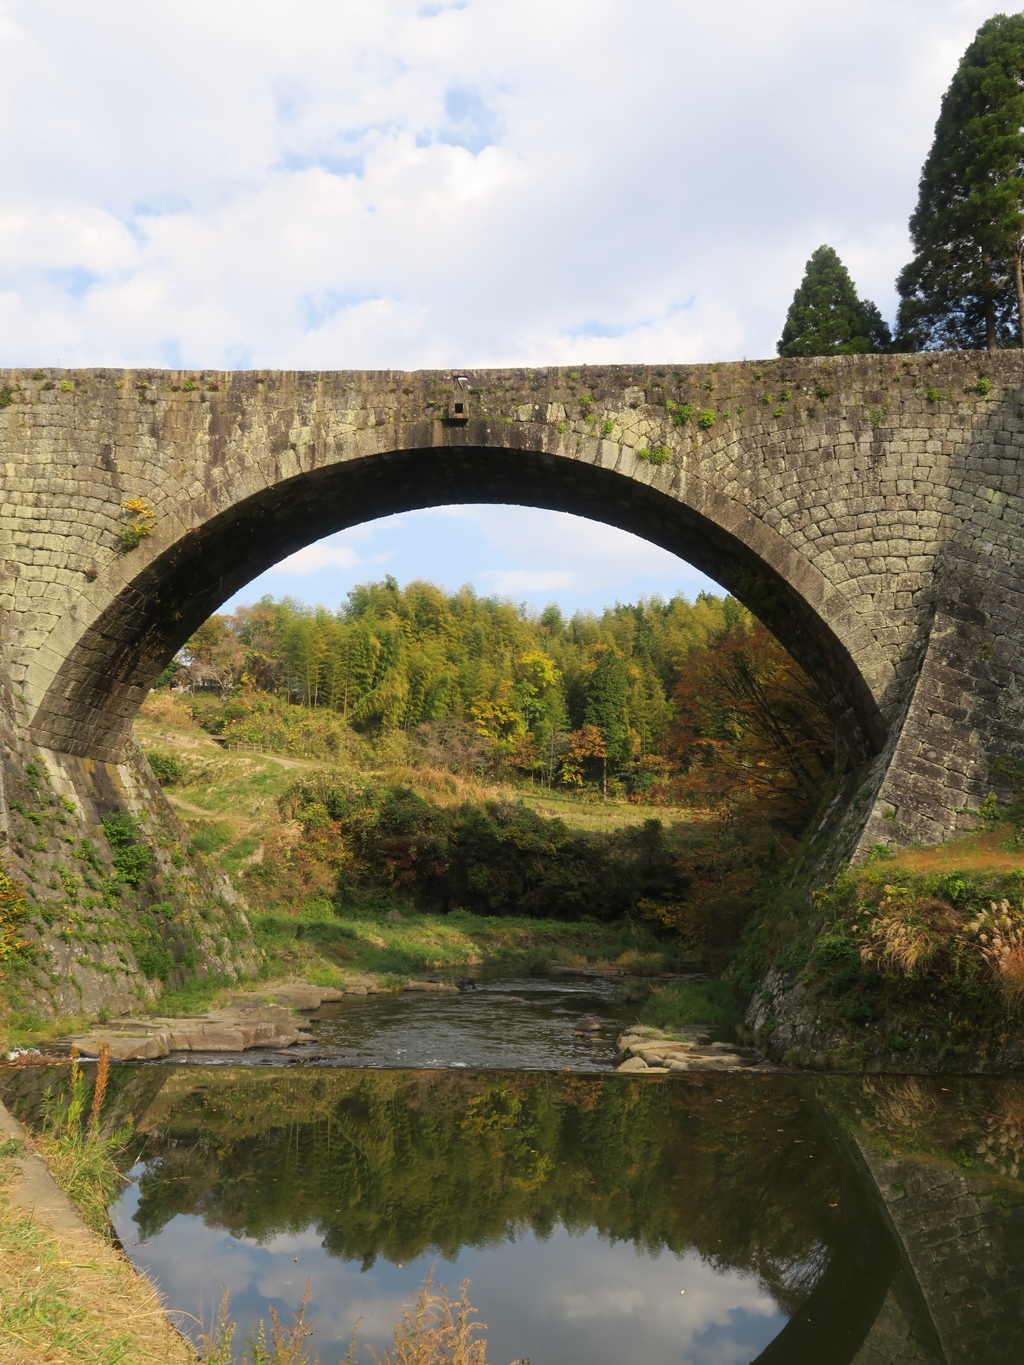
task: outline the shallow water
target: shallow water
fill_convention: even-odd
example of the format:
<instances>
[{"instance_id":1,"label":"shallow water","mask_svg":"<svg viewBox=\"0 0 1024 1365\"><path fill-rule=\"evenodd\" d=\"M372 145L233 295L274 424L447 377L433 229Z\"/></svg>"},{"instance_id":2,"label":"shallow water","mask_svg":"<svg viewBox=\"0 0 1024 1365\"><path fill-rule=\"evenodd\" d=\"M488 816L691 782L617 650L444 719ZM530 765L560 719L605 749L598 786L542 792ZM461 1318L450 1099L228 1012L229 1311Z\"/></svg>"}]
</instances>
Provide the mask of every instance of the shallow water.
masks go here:
<instances>
[{"instance_id":1,"label":"shallow water","mask_svg":"<svg viewBox=\"0 0 1024 1365\"><path fill-rule=\"evenodd\" d=\"M327 1060L335 1065L467 1068L608 1070L613 1064L616 1037L623 1025L636 1019L636 1007L624 1004L614 983L591 979L524 977L479 982L458 994L407 992L354 997L322 1008L311 1022L316 1041L339 1050ZM582 1020L600 1021L602 1029L582 1034L573 1031Z\"/></svg>"}]
</instances>

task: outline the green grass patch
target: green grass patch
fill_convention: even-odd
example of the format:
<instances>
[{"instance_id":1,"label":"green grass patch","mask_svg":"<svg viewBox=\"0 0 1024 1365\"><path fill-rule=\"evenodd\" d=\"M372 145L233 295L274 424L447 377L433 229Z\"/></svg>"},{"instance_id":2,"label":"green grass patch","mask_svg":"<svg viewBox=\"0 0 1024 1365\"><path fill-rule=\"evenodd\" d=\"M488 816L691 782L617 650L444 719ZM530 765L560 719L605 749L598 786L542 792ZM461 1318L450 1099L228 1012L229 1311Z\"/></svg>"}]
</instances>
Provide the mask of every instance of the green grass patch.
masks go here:
<instances>
[{"instance_id":1,"label":"green grass patch","mask_svg":"<svg viewBox=\"0 0 1024 1365\"><path fill-rule=\"evenodd\" d=\"M722 979L708 982L684 982L655 987L640 1011L639 1018L644 1023L661 1027L701 1024L732 1028L742 1022L742 1012L736 1001L730 984Z\"/></svg>"},{"instance_id":2,"label":"green grass patch","mask_svg":"<svg viewBox=\"0 0 1024 1365\"><path fill-rule=\"evenodd\" d=\"M258 944L278 971L316 970L318 954L323 966L404 979L424 972L441 971L461 972L473 967L522 973L543 972L549 961L558 960L573 964L620 962L624 970L652 973L667 966L663 947L647 927L623 920L609 924L570 923L560 920L477 915L460 909L441 916L402 911L401 921L386 918L394 909L392 902L362 904L329 911L325 897L307 900L297 914L274 911L254 916L253 925Z\"/></svg>"},{"instance_id":3,"label":"green grass patch","mask_svg":"<svg viewBox=\"0 0 1024 1365\"><path fill-rule=\"evenodd\" d=\"M236 980L227 976L211 976L201 980L194 978L177 987L165 991L158 1002L149 1008L149 1012L161 1017L182 1016L204 1013L225 990L237 990L245 987L246 980Z\"/></svg>"},{"instance_id":4,"label":"green grass patch","mask_svg":"<svg viewBox=\"0 0 1024 1365\"><path fill-rule=\"evenodd\" d=\"M195 821L189 823L192 847L202 854L214 854L232 842L235 833L232 825L226 821Z\"/></svg>"}]
</instances>

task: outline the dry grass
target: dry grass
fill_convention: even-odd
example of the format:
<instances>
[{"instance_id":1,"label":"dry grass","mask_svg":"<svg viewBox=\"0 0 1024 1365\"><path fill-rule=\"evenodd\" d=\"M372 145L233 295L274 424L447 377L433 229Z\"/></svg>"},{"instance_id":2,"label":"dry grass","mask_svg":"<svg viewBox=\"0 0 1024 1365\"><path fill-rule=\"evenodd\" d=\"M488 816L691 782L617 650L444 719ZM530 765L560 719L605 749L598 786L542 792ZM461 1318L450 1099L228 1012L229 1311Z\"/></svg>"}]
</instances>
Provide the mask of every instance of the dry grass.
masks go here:
<instances>
[{"instance_id":1,"label":"dry grass","mask_svg":"<svg viewBox=\"0 0 1024 1365\"><path fill-rule=\"evenodd\" d=\"M885 895L873 917L869 933L860 950L862 959L909 974L930 960L946 946L964 925L951 904L935 897L917 898L904 889L887 887Z\"/></svg>"},{"instance_id":2,"label":"dry grass","mask_svg":"<svg viewBox=\"0 0 1024 1365\"><path fill-rule=\"evenodd\" d=\"M199 728L188 707L181 697L167 690L150 691L140 708L139 715L149 721L170 726L177 730L196 732Z\"/></svg>"},{"instance_id":3,"label":"dry grass","mask_svg":"<svg viewBox=\"0 0 1024 1365\"><path fill-rule=\"evenodd\" d=\"M486 1324L473 1321L476 1311L467 1298L468 1279L462 1282L458 1301L450 1300L443 1288L434 1288L433 1268L410 1306L404 1306L393 1325L393 1351L386 1348L382 1357L370 1348L375 1365L486 1365L486 1339L477 1334L486 1330ZM353 1357L355 1339L353 1335L353 1347L349 1353L349 1362Z\"/></svg>"},{"instance_id":4,"label":"dry grass","mask_svg":"<svg viewBox=\"0 0 1024 1365\"><path fill-rule=\"evenodd\" d=\"M170 1325L156 1290L135 1271L124 1255L85 1232L56 1231L31 1214L11 1208L6 1191L14 1170L12 1161L0 1161L0 1359L6 1365L191 1365L196 1355Z\"/></svg>"},{"instance_id":5,"label":"dry grass","mask_svg":"<svg viewBox=\"0 0 1024 1365\"><path fill-rule=\"evenodd\" d=\"M450 1298L443 1287L435 1286L433 1267L411 1304L403 1305L393 1322L393 1346L380 1355L371 1347L367 1348L375 1365L487 1365L485 1325L475 1320L476 1311L467 1298L468 1279L462 1282L458 1300ZM248 1336L239 1365L318 1365L319 1355L310 1356L308 1339L316 1335L316 1328L305 1320L311 1285L307 1282L302 1301L289 1323L282 1323L272 1307L270 1327L261 1319ZM230 1365L236 1358L233 1345L236 1328L228 1312L228 1293L224 1293L215 1329L199 1338L203 1365ZM354 1327L349 1349L341 1365L356 1365L358 1322ZM526 1357L511 1365L530 1365Z\"/></svg>"},{"instance_id":6,"label":"dry grass","mask_svg":"<svg viewBox=\"0 0 1024 1365\"><path fill-rule=\"evenodd\" d=\"M918 874L940 874L951 871L974 872L1008 872L1024 869L1024 850L1010 849L1003 847L1007 842L1007 829L993 831L978 831L961 838L938 845L905 849L886 860L886 867Z\"/></svg>"},{"instance_id":7,"label":"dry grass","mask_svg":"<svg viewBox=\"0 0 1024 1365\"><path fill-rule=\"evenodd\" d=\"M1005 899L990 904L990 908L976 917L967 928L970 933L976 935L980 954L988 964L998 985L1007 999L1014 1000L1024 997L1024 904L1019 907Z\"/></svg>"},{"instance_id":8,"label":"dry grass","mask_svg":"<svg viewBox=\"0 0 1024 1365\"><path fill-rule=\"evenodd\" d=\"M986 1133L976 1149L979 1157L1002 1175L1017 1180L1024 1166L1024 1097L1017 1093L1012 1093L986 1121Z\"/></svg>"},{"instance_id":9,"label":"dry grass","mask_svg":"<svg viewBox=\"0 0 1024 1365\"><path fill-rule=\"evenodd\" d=\"M914 1077L888 1078L883 1088L865 1080L864 1087L866 1093L876 1096L876 1113L884 1128L912 1129L919 1126L933 1115L937 1107L935 1097L924 1090Z\"/></svg>"}]
</instances>

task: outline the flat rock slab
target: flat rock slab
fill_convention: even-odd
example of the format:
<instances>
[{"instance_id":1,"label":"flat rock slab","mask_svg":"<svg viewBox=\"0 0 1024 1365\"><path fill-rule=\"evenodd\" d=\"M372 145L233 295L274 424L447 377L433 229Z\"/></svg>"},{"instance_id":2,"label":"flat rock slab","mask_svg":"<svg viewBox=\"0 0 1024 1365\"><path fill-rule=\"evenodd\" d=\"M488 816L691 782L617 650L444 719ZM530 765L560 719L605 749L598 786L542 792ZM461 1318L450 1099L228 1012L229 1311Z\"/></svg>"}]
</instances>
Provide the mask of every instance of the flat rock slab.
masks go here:
<instances>
[{"instance_id":1,"label":"flat rock slab","mask_svg":"<svg viewBox=\"0 0 1024 1365\"><path fill-rule=\"evenodd\" d=\"M295 1014L313 1012L323 1004L341 1001L348 995L367 995L380 989L372 979L357 978L342 988L321 987L302 982L285 984L229 997L229 1006L200 1017L121 1019L68 1040L84 1057L97 1057L104 1042L113 1061L154 1060L176 1052L240 1052L254 1048L287 1048L301 1041L308 1041L307 1025L295 1019Z\"/></svg>"},{"instance_id":2,"label":"flat rock slab","mask_svg":"<svg viewBox=\"0 0 1024 1365\"><path fill-rule=\"evenodd\" d=\"M404 992L410 992L414 991L455 994L460 993L458 987L448 983L429 981L411 981L404 984L400 989Z\"/></svg>"},{"instance_id":3,"label":"flat rock slab","mask_svg":"<svg viewBox=\"0 0 1024 1365\"><path fill-rule=\"evenodd\" d=\"M332 988L315 986L304 984L291 984L269 990L260 997L266 1000L302 1012L313 1012L323 1004L339 1002L349 995L365 995L378 992L379 988L374 981L358 979L342 988Z\"/></svg>"},{"instance_id":4,"label":"flat rock slab","mask_svg":"<svg viewBox=\"0 0 1024 1365\"><path fill-rule=\"evenodd\" d=\"M82 1056L98 1057L103 1044L107 1045L111 1059L118 1061L154 1060L178 1051L238 1052L257 1047L287 1047L307 1038L308 1034L291 1023L275 1020L266 1021L238 1015L225 1014L219 1017L170 1019L149 1024L135 1021L119 1026L91 1030L89 1034L70 1039Z\"/></svg>"}]
</instances>

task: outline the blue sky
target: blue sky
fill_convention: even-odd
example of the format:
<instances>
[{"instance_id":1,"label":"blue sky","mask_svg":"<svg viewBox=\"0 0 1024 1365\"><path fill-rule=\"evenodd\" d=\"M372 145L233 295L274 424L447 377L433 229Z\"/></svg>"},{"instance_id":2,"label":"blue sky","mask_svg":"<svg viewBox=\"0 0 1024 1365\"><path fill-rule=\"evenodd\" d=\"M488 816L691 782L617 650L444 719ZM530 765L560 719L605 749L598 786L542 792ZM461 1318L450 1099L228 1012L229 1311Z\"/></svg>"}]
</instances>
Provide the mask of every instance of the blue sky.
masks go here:
<instances>
[{"instance_id":1,"label":"blue sky","mask_svg":"<svg viewBox=\"0 0 1024 1365\"><path fill-rule=\"evenodd\" d=\"M495 0L107 0L0 0L4 173L0 209L0 364L335 369L710 361L770 356L807 257L824 241L838 249L862 292L893 317L895 275L908 257L907 222L944 88L979 23L1005 6L986 0ZM336 602L351 583L350 569L464 581L539 603L550 590L572 606L697 584L663 554L630 549L620 535L583 542L549 513L497 523L483 513L413 515L341 541L355 556L305 573L283 571L254 587Z\"/></svg>"},{"instance_id":2,"label":"blue sky","mask_svg":"<svg viewBox=\"0 0 1024 1365\"><path fill-rule=\"evenodd\" d=\"M302 550L252 582L227 605L253 601L264 593L277 597L290 596L336 609L351 586L390 574L403 583L421 577L453 589L468 582L482 595L497 595L538 610L555 600L568 614L578 610L600 611L607 603L635 601L640 595L683 593L692 600L700 590L722 591L687 563L629 533L565 513L524 507L485 505L435 508L390 516L335 535Z\"/></svg>"}]
</instances>

